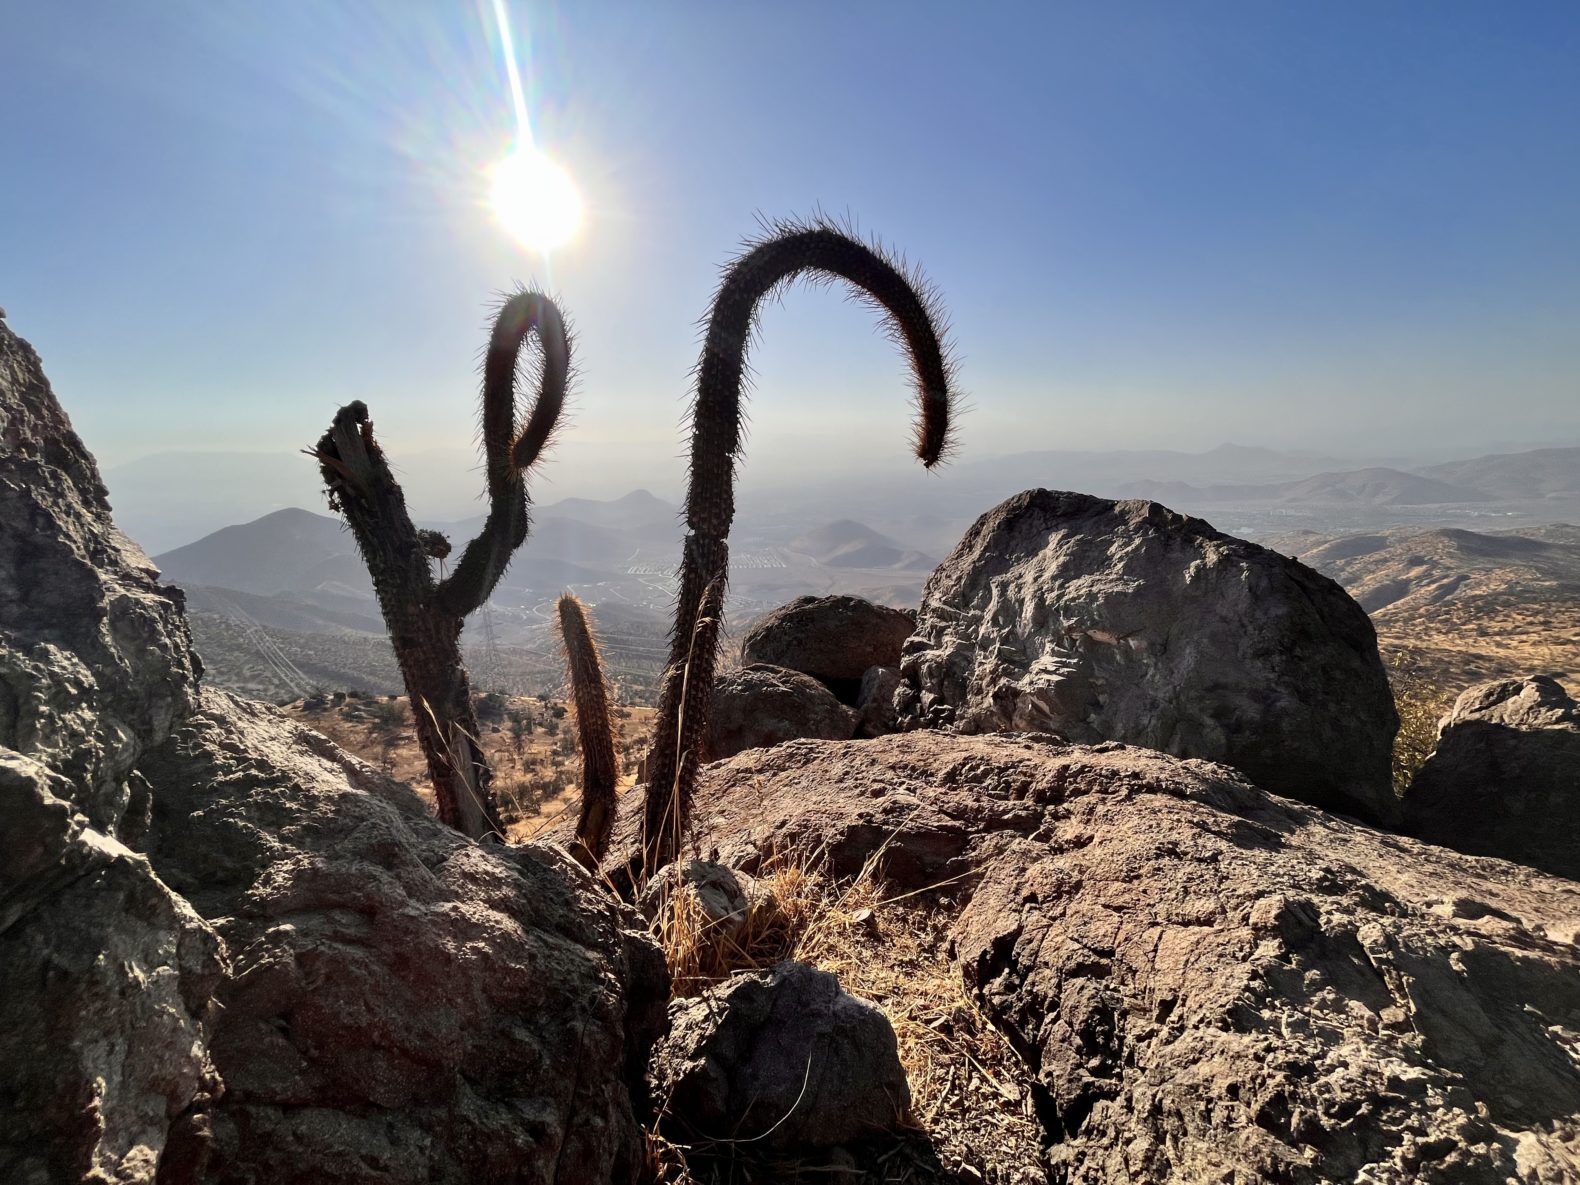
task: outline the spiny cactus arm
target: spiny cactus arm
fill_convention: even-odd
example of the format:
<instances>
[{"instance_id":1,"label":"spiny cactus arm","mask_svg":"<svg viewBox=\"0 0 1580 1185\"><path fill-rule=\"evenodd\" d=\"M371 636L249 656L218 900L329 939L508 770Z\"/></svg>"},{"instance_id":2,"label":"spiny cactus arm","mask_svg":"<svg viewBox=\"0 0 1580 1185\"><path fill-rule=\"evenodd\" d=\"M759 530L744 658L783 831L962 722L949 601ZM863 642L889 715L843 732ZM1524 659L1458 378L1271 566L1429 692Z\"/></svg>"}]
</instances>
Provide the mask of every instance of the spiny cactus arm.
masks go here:
<instances>
[{"instance_id":1,"label":"spiny cactus arm","mask_svg":"<svg viewBox=\"0 0 1580 1185\"><path fill-rule=\"evenodd\" d=\"M414 727L430 772L441 821L479 840L501 831L491 787L491 774L476 738L478 732L459 648L461 619L435 608L430 558L446 549L441 535L415 529L407 512L404 497L373 434L366 406L359 401L342 408L314 450L333 507L343 515L367 565L413 710Z\"/></svg>"},{"instance_id":2,"label":"spiny cactus arm","mask_svg":"<svg viewBox=\"0 0 1580 1185\"><path fill-rule=\"evenodd\" d=\"M713 579L698 596L698 609L688 646L681 659L668 667L661 689L661 706L649 760L649 778L644 809L643 868L648 878L677 857L689 823L691 804L709 721L726 584L722 579ZM663 705L672 705L674 710L666 713Z\"/></svg>"},{"instance_id":3,"label":"spiny cactus arm","mask_svg":"<svg viewBox=\"0 0 1580 1185\"><path fill-rule=\"evenodd\" d=\"M452 574L438 586L437 601L445 611L463 618L485 602L528 534L530 524L525 476L549 443L561 415L570 378L570 336L558 304L541 292L523 291L507 299L497 315L485 357L482 405L482 423L490 510L480 534L468 544ZM517 364L522 346L535 330L544 355L538 391L524 426L517 432L515 389Z\"/></svg>"},{"instance_id":4,"label":"spiny cactus arm","mask_svg":"<svg viewBox=\"0 0 1580 1185\"><path fill-rule=\"evenodd\" d=\"M595 869L604 856L614 821L618 772L607 685L598 648L583 603L568 591L557 601L557 612L574 714L582 753L582 802L573 854L591 869Z\"/></svg>"},{"instance_id":5,"label":"spiny cactus arm","mask_svg":"<svg viewBox=\"0 0 1580 1185\"><path fill-rule=\"evenodd\" d=\"M727 268L712 308L698 370L686 515L688 525L668 670L688 669L688 680L666 677L661 689L655 737L650 754L645 846L649 876L678 849L664 844L663 836L684 831L711 693L715 654L696 654L705 593L716 593L720 618L728 571L727 538L734 514L734 475L741 444L741 400L746 354L761 301L779 286L804 275L847 281L857 296L884 312L886 326L905 351L912 367L917 408L914 436L915 454L929 469L947 454L953 406L952 371L937 305L926 285L875 248L862 244L830 223L779 223ZM707 628L714 645L723 626L716 621Z\"/></svg>"},{"instance_id":6,"label":"spiny cactus arm","mask_svg":"<svg viewBox=\"0 0 1580 1185\"><path fill-rule=\"evenodd\" d=\"M367 567L386 620L393 632L412 609L427 600L432 591L431 570L420 534L411 522L402 492L377 441L365 403L355 401L341 408L313 452L319 463L331 507L344 517Z\"/></svg>"},{"instance_id":7,"label":"spiny cactus arm","mask_svg":"<svg viewBox=\"0 0 1580 1185\"><path fill-rule=\"evenodd\" d=\"M885 313L885 326L905 351L912 368L917 409L913 450L926 468L935 465L947 453L953 403L952 370L936 300L923 280L907 274L905 266L826 222L786 223L770 227L770 234L750 247L727 268L713 303L700 362L694 407L690 481L686 507L688 526L701 533L724 537L734 516L733 476L741 445L741 399L746 353L762 300L780 286L806 274L821 280L843 279L858 297Z\"/></svg>"}]
</instances>

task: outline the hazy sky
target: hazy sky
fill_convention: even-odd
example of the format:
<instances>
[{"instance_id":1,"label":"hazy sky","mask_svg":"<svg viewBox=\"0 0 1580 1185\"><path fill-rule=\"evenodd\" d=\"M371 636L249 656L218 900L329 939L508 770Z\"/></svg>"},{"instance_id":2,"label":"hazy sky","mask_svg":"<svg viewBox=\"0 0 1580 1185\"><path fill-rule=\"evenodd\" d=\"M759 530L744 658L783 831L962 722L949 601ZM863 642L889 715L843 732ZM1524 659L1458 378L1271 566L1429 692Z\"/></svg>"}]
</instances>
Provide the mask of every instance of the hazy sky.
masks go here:
<instances>
[{"instance_id":1,"label":"hazy sky","mask_svg":"<svg viewBox=\"0 0 1580 1185\"><path fill-rule=\"evenodd\" d=\"M0 306L35 345L87 443L110 465L163 449L290 450L312 443L343 400L365 398L391 450L464 447L473 439L477 356L494 292L534 277L557 288L580 331L577 418L554 475L561 494L662 468L680 482L678 425L715 272L761 214L846 213L921 264L949 307L973 413L960 424L964 457L1038 448L1207 447L1224 440L1331 451L1580 440L1580 11L1575 3L745 4L511 3L536 139L574 175L590 207L580 240L546 260L513 243L487 208L485 175L516 134L488 2L12 2L0 11ZM897 466L906 440L904 370L865 312L828 291L800 290L766 315L753 411L753 457L771 469L858 455Z\"/></svg>"}]
</instances>

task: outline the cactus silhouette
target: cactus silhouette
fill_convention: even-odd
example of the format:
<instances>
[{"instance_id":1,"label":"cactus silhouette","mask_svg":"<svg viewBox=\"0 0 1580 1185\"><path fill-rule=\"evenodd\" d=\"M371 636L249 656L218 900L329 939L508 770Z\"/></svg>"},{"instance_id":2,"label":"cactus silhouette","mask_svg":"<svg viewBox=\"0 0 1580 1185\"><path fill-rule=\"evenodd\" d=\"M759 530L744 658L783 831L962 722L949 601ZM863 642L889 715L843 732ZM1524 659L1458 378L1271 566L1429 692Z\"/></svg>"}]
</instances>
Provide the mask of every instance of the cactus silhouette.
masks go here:
<instances>
[{"instance_id":1,"label":"cactus silhouette","mask_svg":"<svg viewBox=\"0 0 1580 1185\"><path fill-rule=\"evenodd\" d=\"M734 516L734 473L741 446L741 395L746 353L762 298L802 275L847 281L856 296L885 314L885 325L912 362L917 408L913 451L929 469L946 453L953 400L950 365L930 291L903 266L826 222L775 224L727 267L711 308L697 379L686 512L687 525L669 662L661 689L656 729L649 757L642 867L648 877L676 856L689 819L690 804L706 728L728 570L727 536Z\"/></svg>"},{"instance_id":2,"label":"cactus silhouette","mask_svg":"<svg viewBox=\"0 0 1580 1185\"><path fill-rule=\"evenodd\" d=\"M573 708L582 754L582 803L572 852L588 869L596 869L605 853L614 821L618 772L607 688L599 651L582 601L567 591L556 604Z\"/></svg>"},{"instance_id":3,"label":"cactus silhouette","mask_svg":"<svg viewBox=\"0 0 1580 1185\"><path fill-rule=\"evenodd\" d=\"M529 530L529 501L524 478L549 441L560 416L569 379L570 344L562 313L550 298L533 290L509 296L496 316L484 361L482 420L489 511L480 533L468 544L451 574L436 582L430 560L448 557L451 545L439 532L414 528L402 492L374 435L367 407L360 400L341 408L315 449L330 504L347 522L371 577L411 703L415 730L427 763L442 820L475 839L503 834L459 646L464 617L486 601ZM515 392L517 364L522 345L535 330L543 356L539 388L526 422L518 432Z\"/></svg>"}]
</instances>

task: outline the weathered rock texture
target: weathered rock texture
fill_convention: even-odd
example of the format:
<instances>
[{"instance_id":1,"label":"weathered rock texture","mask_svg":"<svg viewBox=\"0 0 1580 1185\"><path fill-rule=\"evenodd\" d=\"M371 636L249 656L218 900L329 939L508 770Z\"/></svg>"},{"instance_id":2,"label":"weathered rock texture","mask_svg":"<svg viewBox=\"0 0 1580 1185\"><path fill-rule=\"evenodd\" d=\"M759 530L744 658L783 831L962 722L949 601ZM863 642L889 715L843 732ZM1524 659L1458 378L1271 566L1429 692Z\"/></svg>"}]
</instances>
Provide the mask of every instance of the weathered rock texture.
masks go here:
<instances>
[{"instance_id":1,"label":"weathered rock texture","mask_svg":"<svg viewBox=\"0 0 1580 1185\"><path fill-rule=\"evenodd\" d=\"M661 954L559 849L479 847L432 819L414 794L265 707L199 689L178 593L161 589L147 559L113 527L97 471L49 390L32 350L0 324L0 1181L28 1184L243 1185L629 1181L643 1153L634 1111L647 1049L665 1025L666 974Z\"/></svg>"},{"instance_id":2,"label":"weathered rock texture","mask_svg":"<svg viewBox=\"0 0 1580 1185\"><path fill-rule=\"evenodd\" d=\"M895 1130L906 1118L911 1097L890 1022L875 1005L844 992L833 974L789 961L767 971L738 976L698 998L675 1002L671 1007L671 1033L655 1052L651 1073L654 1098L662 1101L667 1124L687 1138L750 1141L769 1151L800 1152L845 1145Z\"/></svg>"},{"instance_id":3,"label":"weathered rock texture","mask_svg":"<svg viewBox=\"0 0 1580 1185\"><path fill-rule=\"evenodd\" d=\"M225 957L216 934L114 836L134 838L147 811L146 785L132 768L142 753L163 740L191 703L198 677L177 595L162 589L145 555L114 528L97 468L50 391L35 351L0 322L0 1180L32 1183L78 1181L152 1182L172 1124L201 1129L200 1105L214 1087L201 1027ZM173 1162L164 1180L182 1182L191 1176Z\"/></svg>"},{"instance_id":4,"label":"weathered rock texture","mask_svg":"<svg viewBox=\"0 0 1580 1185\"><path fill-rule=\"evenodd\" d=\"M200 668L192 654L178 591L160 587L152 563L110 521L107 494L93 460L50 391L36 352L0 321L0 744L32 757L69 779L72 801L96 828L114 833L135 794L126 779L141 752L161 741L190 708Z\"/></svg>"},{"instance_id":5,"label":"weathered rock texture","mask_svg":"<svg viewBox=\"0 0 1580 1185\"><path fill-rule=\"evenodd\" d=\"M721 675L715 682L710 709L707 755L710 760L732 756L746 749L774 745L793 738L850 739L856 724L856 713L839 702L823 684L809 676L783 667L757 663Z\"/></svg>"},{"instance_id":6,"label":"weathered rock texture","mask_svg":"<svg viewBox=\"0 0 1580 1185\"><path fill-rule=\"evenodd\" d=\"M1580 1167L1580 886L1501 861L1472 857L1350 823L1259 790L1225 767L1113 744L1072 747L1047 738L914 733L853 743L799 741L743 754L704 771L696 805L700 842L748 870L765 851L826 849L834 871L850 876L885 838L894 892L962 876L947 889L965 903L953 927L953 953L974 996L1025 1059L1048 1140L1051 1179L1063 1182L1440 1182L1573 1181Z\"/></svg>"},{"instance_id":7,"label":"weathered rock texture","mask_svg":"<svg viewBox=\"0 0 1580 1185\"><path fill-rule=\"evenodd\" d=\"M1436 747L1413 780L1404 797L1406 827L1412 834L1468 853L1497 856L1573 879L1580 879L1580 708L1555 679L1538 676L1482 684L1465 691L1439 725Z\"/></svg>"},{"instance_id":8,"label":"weathered rock texture","mask_svg":"<svg viewBox=\"0 0 1580 1185\"><path fill-rule=\"evenodd\" d=\"M801 596L760 618L742 641L743 663L766 663L796 670L819 679L839 694L842 701L853 705L865 671L874 666L898 666L902 646L915 627L915 615L849 595Z\"/></svg>"},{"instance_id":9,"label":"weathered rock texture","mask_svg":"<svg viewBox=\"0 0 1580 1185\"><path fill-rule=\"evenodd\" d=\"M1082 744L1113 740L1230 764L1270 791L1387 822L1398 814L1390 782L1391 743L1399 722L1368 617L1339 585L1286 557L1215 531L1208 524L1145 501L1115 502L1080 494L1034 490L1017 495L981 517L929 580L902 666L914 695L909 712L914 725L951 724L962 732L1051 731Z\"/></svg>"},{"instance_id":10,"label":"weathered rock texture","mask_svg":"<svg viewBox=\"0 0 1580 1185\"><path fill-rule=\"evenodd\" d=\"M624 1072L658 1035L652 1024L668 993L661 958L646 939L622 932L630 919L559 849L481 847L432 819L414 794L269 709L209 690L194 718L142 766L154 790L149 857L162 878L212 920L232 952L235 973L221 985L210 1048L227 1093L214 1108L213 1181L484 1182L629 1180L635 1171L640 1142Z\"/></svg>"},{"instance_id":11,"label":"weathered rock texture","mask_svg":"<svg viewBox=\"0 0 1580 1185\"><path fill-rule=\"evenodd\" d=\"M888 734L900 730L902 724L895 699L904 681L898 667L872 667L863 676L857 701L858 721L856 736L869 738Z\"/></svg>"},{"instance_id":12,"label":"weathered rock texture","mask_svg":"<svg viewBox=\"0 0 1580 1185\"><path fill-rule=\"evenodd\" d=\"M223 969L222 943L208 925L154 876L145 860L89 826L70 804L73 784L25 757L0 749L0 1180L14 1185L85 1181L153 1183L173 1117L200 1134L203 1104L218 1085L204 1048L203 1025ZM185 1185L195 1179L172 1160L160 1182Z\"/></svg>"}]
</instances>

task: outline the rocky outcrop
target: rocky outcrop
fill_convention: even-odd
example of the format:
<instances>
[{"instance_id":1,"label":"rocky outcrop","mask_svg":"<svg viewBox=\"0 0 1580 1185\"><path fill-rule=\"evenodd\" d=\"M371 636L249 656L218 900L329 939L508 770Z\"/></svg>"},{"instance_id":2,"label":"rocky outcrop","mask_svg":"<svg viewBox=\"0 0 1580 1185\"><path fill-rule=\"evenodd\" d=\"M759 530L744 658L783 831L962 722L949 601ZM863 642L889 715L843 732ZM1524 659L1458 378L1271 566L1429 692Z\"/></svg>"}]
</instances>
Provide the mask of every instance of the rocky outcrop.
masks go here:
<instances>
[{"instance_id":1,"label":"rocky outcrop","mask_svg":"<svg viewBox=\"0 0 1580 1185\"><path fill-rule=\"evenodd\" d=\"M73 784L25 757L0 749L0 1132L0 1181L24 1185L93 1180L131 1185L153 1185L174 1116L179 1130L202 1134L204 1105L219 1086L206 1053L203 1026L226 963L218 936L191 908L157 879L144 859L91 827L72 805ZM158 1176L162 1185L190 1185L196 1166L171 1157Z\"/></svg>"},{"instance_id":2,"label":"rocky outcrop","mask_svg":"<svg viewBox=\"0 0 1580 1185\"><path fill-rule=\"evenodd\" d=\"M953 925L953 955L972 994L1025 1060L1049 1145L1050 1177L1067 1182L1261 1181L1552 1182L1575 1180L1580 1154L1580 886L1499 861L1470 857L1354 824L1259 790L1225 767L1113 744L1084 747L1031 736L960 736L922 732L856 743L798 741L742 755L704 770L696 802L699 843L747 870L766 852L824 850L834 871L853 876L881 842L894 893L943 882L963 907Z\"/></svg>"},{"instance_id":3,"label":"rocky outcrop","mask_svg":"<svg viewBox=\"0 0 1580 1185\"><path fill-rule=\"evenodd\" d=\"M737 976L696 999L677 1001L671 1006L671 1032L654 1054L651 1073L654 1098L663 1100L666 1126L685 1139L726 1140L760 1144L767 1152L800 1154L852 1144L898 1129L908 1117L910 1094L891 1023L875 1005L844 992L833 974L789 961L770 970Z\"/></svg>"},{"instance_id":4,"label":"rocky outcrop","mask_svg":"<svg viewBox=\"0 0 1580 1185\"><path fill-rule=\"evenodd\" d=\"M633 1179L644 1151L637 1120L647 1053L666 1023L667 969L633 912L615 905L562 850L476 845L433 820L415 795L268 708L199 688L179 598L110 522L104 487L26 345L0 325L0 1181L26 1185L316 1183L607 1182Z\"/></svg>"},{"instance_id":5,"label":"rocky outcrop","mask_svg":"<svg viewBox=\"0 0 1580 1185\"><path fill-rule=\"evenodd\" d=\"M1080 494L1035 490L1019 494L982 516L929 580L902 666L910 688L907 714L913 726L950 725L963 732L1050 731L1082 744L1113 740L1230 764L1270 791L1388 823L1398 812L1390 781L1391 742L1399 724L1369 618L1339 585L1288 558L1214 530L1207 524L1144 501L1115 502Z\"/></svg>"},{"instance_id":6,"label":"rocky outcrop","mask_svg":"<svg viewBox=\"0 0 1580 1185\"><path fill-rule=\"evenodd\" d=\"M191 652L179 592L161 586L151 562L110 521L107 493L95 464L50 391L36 352L0 321L0 744L32 757L69 780L71 800L94 827L114 834L129 808L142 805L127 777L142 751L160 742L190 708L200 668Z\"/></svg>"},{"instance_id":7,"label":"rocky outcrop","mask_svg":"<svg viewBox=\"0 0 1580 1185\"><path fill-rule=\"evenodd\" d=\"M850 739L856 724L856 713L841 704L824 685L806 674L765 664L754 664L720 675L714 686L708 724L707 756L710 760L728 757L750 748L771 746L793 738Z\"/></svg>"},{"instance_id":8,"label":"rocky outcrop","mask_svg":"<svg viewBox=\"0 0 1580 1185\"><path fill-rule=\"evenodd\" d=\"M857 701L858 722L856 736L866 738L886 735L900 730L902 725L895 699L903 684L903 676L897 667L873 667L866 672L862 679Z\"/></svg>"},{"instance_id":9,"label":"rocky outcrop","mask_svg":"<svg viewBox=\"0 0 1580 1185\"><path fill-rule=\"evenodd\" d=\"M1421 838L1469 853L1501 857L1573 879L1580 879L1580 708L1556 680L1543 676L1483 683L1464 692L1439 724L1436 747L1412 781L1403 799L1406 830Z\"/></svg>"},{"instance_id":10,"label":"rocky outcrop","mask_svg":"<svg viewBox=\"0 0 1580 1185\"><path fill-rule=\"evenodd\" d=\"M763 616L747 633L742 644L742 663L763 663L784 667L810 675L824 683L845 703L854 706L862 678L870 667L898 667L902 646L915 627L915 615L849 595L801 596Z\"/></svg>"},{"instance_id":11,"label":"rocky outcrop","mask_svg":"<svg viewBox=\"0 0 1580 1185\"><path fill-rule=\"evenodd\" d=\"M652 1043L669 989L658 950L560 849L481 847L433 820L413 793L264 706L208 690L192 720L142 764L154 792L148 854L159 875L211 919L231 951L234 972L219 988L210 1049L227 1091L214 1107L211 1180L429 1182L630 1180L642 1147L625 1075Z\"/></svg>"}]
</instances>

